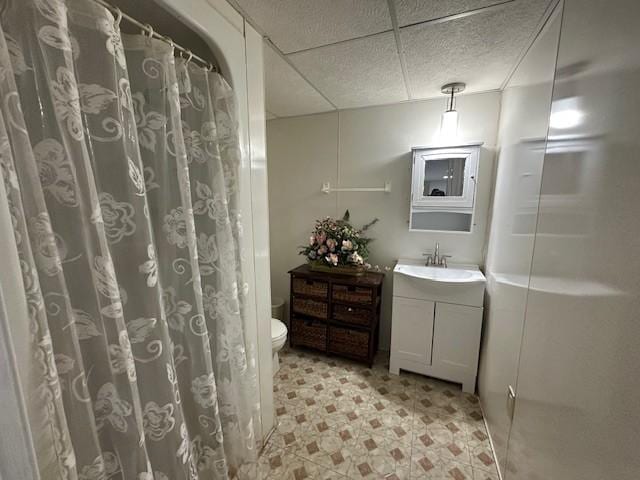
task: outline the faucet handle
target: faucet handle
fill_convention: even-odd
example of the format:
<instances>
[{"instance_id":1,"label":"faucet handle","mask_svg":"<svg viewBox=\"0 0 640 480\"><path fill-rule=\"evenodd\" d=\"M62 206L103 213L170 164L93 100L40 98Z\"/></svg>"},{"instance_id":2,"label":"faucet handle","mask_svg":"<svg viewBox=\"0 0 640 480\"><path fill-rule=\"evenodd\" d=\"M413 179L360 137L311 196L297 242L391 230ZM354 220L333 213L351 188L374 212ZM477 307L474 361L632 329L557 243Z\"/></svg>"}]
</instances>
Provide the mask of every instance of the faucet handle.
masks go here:
<instances>
[{"instance_id":1,"label":"faucet handle","mask_svg":"<svg viewBox=\"0 0 640 480\"><path fill-rule=\"evenodd\" d=\"M447 258L451 258L453 256L449 255L440 255L440 264L445 268L447 268L448 267L447 262Z\"/></svg>"}]
</instances>

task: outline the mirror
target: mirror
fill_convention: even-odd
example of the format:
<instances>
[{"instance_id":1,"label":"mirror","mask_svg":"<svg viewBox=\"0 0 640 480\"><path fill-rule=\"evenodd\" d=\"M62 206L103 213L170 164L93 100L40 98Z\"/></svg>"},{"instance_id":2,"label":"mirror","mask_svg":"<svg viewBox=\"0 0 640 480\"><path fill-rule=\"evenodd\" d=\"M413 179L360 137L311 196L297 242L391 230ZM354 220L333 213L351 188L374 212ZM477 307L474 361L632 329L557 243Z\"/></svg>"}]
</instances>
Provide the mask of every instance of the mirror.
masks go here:
<instances>
[{"instance_id":1,"label":"mirror","mask_svg":"<svg viewBox=\"0 0 640 480\"><path fill-rule=\"evenodd\" d=\"M434 148L422 147L413 149L412 187L410 211L410 231L437 231L470 232L473 226L473 220L477 169L481 144Z\"/></svg>"},{"instance_id":2,"label":"mirror","mask_svg":"<svg viewBox=\"0 0 640 480\"><path fill-rule=\"evenodd\" d=\"M424 181L423 196L448 196L461 197L463 194L465 163L465 158L445 158L447 159L425 160L424 165Z\"/></svg>"}]
</instances>

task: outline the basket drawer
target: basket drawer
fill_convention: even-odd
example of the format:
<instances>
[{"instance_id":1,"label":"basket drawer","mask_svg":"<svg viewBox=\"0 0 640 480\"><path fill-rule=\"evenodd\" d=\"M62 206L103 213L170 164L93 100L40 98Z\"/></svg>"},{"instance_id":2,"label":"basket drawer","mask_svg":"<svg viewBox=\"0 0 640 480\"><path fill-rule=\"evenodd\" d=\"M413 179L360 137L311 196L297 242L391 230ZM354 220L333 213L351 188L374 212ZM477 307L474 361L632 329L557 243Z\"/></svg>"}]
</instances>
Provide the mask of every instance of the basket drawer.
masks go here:
<instances>
[{"instance_id":1,"label":"basket drawer","mask_svg":"<svg viewBox=\"0 0 640 480\"><path fill-rule=\"evenodd\" d=\"M327 344L327 327L324 323L316 321L296 318L292 318L291 323L292 332L291 333L291 343L300 346L304 346L325 351Z\"/></svg>"},{"instance_id":2,"label":"basket drawer","mask_svg":"<svg viewBox=\"0 0 640 480\"><path fill-rule=\"evenodd\" d=\"M324 302L314 300L306 298L294 297L292 303L292 309L294 313L322 319L328 319L328 304Z\"/></svg>"},{"instance_id":3,"label":"basket drawer","mask_svg":"<svg viewBox=\"0 0 640 480\"><path fill-rule=\"evenodd\" d=\"M294 277L292 281L292 290L294 294L311 296L326 299L328 296L328 283L304 278L298 278Z\"/></svg>"},{"instance_id":4,"label":"basket drawer","mask_svg":"<svg viewBox=\"0 0 640 480\"><path fill-rule=\"evenodd\" d=\"M372 304L374 299L374 291L372 288L364 287L359 287L344 285L334 285L332 291L332 296L333 300L341 301L358 304Z\"/></svg>"},{"instance_id":5,"label":"basket drawer","mask_svg":"<svg viewBox=\"0 0 640 480\"><path fill-rule=\"evenodd\" d=\"M367 309L338 304L334 304L333 311L333 319L342 322L366 327L370 326L372 317L372 311Z\"/></svg>"},{"instance_id":6,"label":"basket drawer","mask_svg":"<svg viewBox=\"0 0 640 480\"><path fill-rule=\"evenodd\" d=\"M341 354L347 356L359 358L367 358L369 351L369 339L370 333L362 331L348 329L334 326L329 326L329 332L328 351L332 353Z\"/></svg>"}]
</instances>

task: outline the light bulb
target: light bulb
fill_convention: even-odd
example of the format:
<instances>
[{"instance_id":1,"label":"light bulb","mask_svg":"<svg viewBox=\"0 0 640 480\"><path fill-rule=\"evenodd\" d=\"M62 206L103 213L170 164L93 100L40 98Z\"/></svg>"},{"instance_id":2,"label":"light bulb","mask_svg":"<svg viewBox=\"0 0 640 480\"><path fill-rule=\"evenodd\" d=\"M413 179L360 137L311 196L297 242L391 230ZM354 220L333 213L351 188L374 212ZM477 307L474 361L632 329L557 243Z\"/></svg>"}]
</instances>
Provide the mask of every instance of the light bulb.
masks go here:
<instances>
[{"instance_id":1,"label":"light bulb","mask_svg":"<svg viewBox=\"0 0 640 480\"><path fill-rule=\"evenodd\" d=\"M441 131L441 136L442 140L446 141L450 141L455 140L457 135L458 121L458 112L455 110L447 110L442 114Z\"/></svg>"}]
</instances>

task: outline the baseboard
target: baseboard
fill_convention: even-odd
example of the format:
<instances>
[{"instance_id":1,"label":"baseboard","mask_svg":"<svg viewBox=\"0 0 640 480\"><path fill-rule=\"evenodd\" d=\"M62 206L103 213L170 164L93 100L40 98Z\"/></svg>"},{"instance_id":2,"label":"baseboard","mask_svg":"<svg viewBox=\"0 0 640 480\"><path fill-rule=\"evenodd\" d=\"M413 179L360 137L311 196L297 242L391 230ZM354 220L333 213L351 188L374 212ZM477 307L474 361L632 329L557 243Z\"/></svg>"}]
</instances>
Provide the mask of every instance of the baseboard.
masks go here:
<instances>
[{"instance_id":1,"label":"baseboard","mask_svg":"<svg viewBox=\"0 0 640 480\"><path fill-rule=\"evenodd\" d=\"M479 404L482 413L483 419L489 440L490 445L491 449L495 462L497 472L500 480L503 480L504 478L502 474L501 467L499 463L491 433L482 404L480 400L480 396L478 394Z\"/></svg>"}]
</instances>

